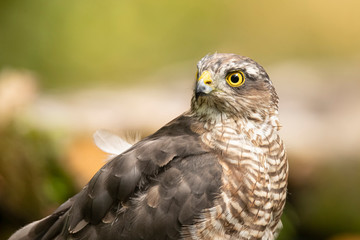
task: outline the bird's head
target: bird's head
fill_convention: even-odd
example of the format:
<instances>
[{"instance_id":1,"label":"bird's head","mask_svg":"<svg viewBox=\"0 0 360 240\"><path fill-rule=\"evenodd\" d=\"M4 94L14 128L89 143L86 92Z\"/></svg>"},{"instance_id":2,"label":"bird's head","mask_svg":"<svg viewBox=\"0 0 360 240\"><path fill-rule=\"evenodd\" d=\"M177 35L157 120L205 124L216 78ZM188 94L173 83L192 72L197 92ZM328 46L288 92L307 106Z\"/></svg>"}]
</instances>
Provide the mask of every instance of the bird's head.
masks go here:
<instances>
[{"instance_id":1,"label":"bird's head","mask_svg":"<svg viewBox=\"0 0 360 240\"><path fill-rule=\"evenodd\" d=\"M272 83L264 69L252 59L234 54L216 53L212 55L207 55L198 62L197 67L196 84L191 104L191 109L194 114L207 119L211 119L219 117L246 118L252 118L263 119L268 115L277 110L278 98Z\"/></svg>"}]
</instances>

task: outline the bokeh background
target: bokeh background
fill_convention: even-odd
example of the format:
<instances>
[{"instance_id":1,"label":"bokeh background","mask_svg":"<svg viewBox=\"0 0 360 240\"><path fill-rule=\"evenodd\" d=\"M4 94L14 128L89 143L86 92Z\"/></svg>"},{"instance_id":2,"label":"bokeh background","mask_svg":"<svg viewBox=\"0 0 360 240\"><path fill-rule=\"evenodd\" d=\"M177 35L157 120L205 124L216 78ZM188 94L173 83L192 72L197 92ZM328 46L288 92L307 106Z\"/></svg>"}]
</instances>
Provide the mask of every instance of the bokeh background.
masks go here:
<instances>
[{"instance_id":1,"label":"bokeh background","mask_svg":"<svg viewBox=\"0 0 360 240\"><path fill-rule=\"evenodd\" d=\"M91 135L98 129L107 129L116 133L137 131L146 136L188 108L194 80L196 62L207 53L220 52L232 52L251 57L263 65L274 82L280 97L280 115L283 127L281 133L287 146L290 165L289 196L283 220L284 228L279 239L316 239L349 240L360 239L360 2L356 0L251 1L239 0L166 1L124 0L90 0L86 1L58 0L0 0L0 239L5 239L20 226L51 213L58 205L79 190L104 163L106 154L97 149Z\"/></svg>"}]
</instances>

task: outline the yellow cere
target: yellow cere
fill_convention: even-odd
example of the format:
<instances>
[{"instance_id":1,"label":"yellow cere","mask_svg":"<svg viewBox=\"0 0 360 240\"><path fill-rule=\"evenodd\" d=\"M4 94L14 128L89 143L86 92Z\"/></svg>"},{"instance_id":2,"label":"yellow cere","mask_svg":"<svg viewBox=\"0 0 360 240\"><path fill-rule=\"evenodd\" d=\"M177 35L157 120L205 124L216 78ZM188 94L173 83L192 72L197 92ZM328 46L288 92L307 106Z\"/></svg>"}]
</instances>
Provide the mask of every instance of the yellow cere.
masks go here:
<instances>
[{"instance_id":1,"label":"yellow cere","mask_svg":"<svg viewBox=\"0 0 360 240\"><path fill-rule=\"evenodd\" d=\"M211 84L212 82L211 75L209 71L204 71L198 79L198 81L202 81L207 85Z\"/></svg>"},{"instance_id":2,"label":"yellow cere","mask_svg":"<svg viewBox=\"0 0 360 240\"><path fill-rule=\"evenodd\" d=\"M229 73L226 77L226 80L228 84L232 87L238 87L242 85L245 81L245 79L244 74L240 71L236 72Z\"/></svg>"}]
</instances>

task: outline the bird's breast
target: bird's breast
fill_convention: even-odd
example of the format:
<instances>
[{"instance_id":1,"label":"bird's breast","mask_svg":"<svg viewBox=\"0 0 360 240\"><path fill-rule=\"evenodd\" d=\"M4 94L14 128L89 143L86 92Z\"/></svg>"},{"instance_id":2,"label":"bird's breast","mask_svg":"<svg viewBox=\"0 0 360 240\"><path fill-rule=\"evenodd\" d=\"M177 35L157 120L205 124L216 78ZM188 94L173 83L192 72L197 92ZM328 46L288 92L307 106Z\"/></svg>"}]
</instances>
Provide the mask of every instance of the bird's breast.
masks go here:
<instances>
[{"instance_id":1,"label":"bird's breast","mask_svg":"<svg viewBox=\"0 0 360 240\"><path fill-rule=\"evenodd\" d=\"M251 238L260 239L266 234L272 237L278 225L285 201L286 193L287 167L285 151L281 141L277 134L273 131L261 131L261 135L257 134L256 130L242 128L222 125L213 127L212 130L202 135L202 141L219 154L219 162L223 168L222 185L222 191L218 200L218 206L216 210L217 220L213 220L213 226L223 225L225 236L230 236L237 235L240 239Z\"/></svg>"}]
</instances>

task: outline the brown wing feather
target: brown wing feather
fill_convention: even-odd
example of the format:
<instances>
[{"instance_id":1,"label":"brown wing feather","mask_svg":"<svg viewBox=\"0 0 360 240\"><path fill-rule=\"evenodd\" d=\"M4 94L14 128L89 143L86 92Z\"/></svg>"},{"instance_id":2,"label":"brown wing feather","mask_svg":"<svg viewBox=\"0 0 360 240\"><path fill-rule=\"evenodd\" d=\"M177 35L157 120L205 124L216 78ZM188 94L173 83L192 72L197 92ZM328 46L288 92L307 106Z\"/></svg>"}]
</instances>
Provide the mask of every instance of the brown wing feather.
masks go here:
<instances>
[{"instance_id":1,"label":"brown wing feather","mask_svg":"<svg viewBox=\"0 0 360 240\"><path fill-rule=\"evenodd\" d=\"M213 206L213 201L219 192L221 183L221 167L218 163L216 156L201 145L199 135L190 129L194 123L191 117L180 116L147 138L139 142L126 152L116 157L101 168L84 188L81 192L68 201L67 205L31 228L25 239L55 239L65 239L70 236L74 239L136 239L176 239L180 237L181 226L192 224L197 216L205 209Z\"/></svg>"}]
</instances>

